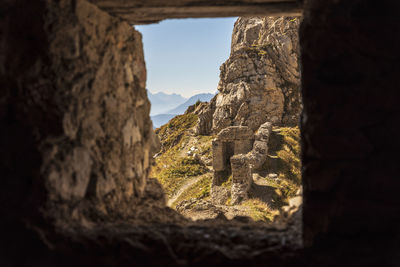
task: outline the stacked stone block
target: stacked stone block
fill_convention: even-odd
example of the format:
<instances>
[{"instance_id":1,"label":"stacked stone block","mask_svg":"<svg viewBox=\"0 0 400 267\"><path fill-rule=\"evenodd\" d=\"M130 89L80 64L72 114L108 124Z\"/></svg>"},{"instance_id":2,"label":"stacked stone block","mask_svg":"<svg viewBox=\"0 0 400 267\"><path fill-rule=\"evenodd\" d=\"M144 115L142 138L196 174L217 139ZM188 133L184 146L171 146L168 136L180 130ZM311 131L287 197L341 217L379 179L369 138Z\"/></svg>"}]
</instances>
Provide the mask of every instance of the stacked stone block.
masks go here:
<instances>
[{"instance_id":1,"label":"stacked stone block","mask_svg":"<svg viewBox=\"0 0 400 267\"><path fill-rule=\"evenodd\" d=\"M253 169L257 169L264 163L267 156L268 148L268 141L272 128L272 124L266 121L257 131L255 135L248 126L233 126L223 129L212 142L213 156L213 163L214 173L212 194L220 191L217 187L223 184L228 178L231 173L232 177L232 183L231 194L232 204L237 204L246 199L252 182L252 177L251 173ZM220 202L216 196L214 202Z\"/></svg>"}]
</instances>

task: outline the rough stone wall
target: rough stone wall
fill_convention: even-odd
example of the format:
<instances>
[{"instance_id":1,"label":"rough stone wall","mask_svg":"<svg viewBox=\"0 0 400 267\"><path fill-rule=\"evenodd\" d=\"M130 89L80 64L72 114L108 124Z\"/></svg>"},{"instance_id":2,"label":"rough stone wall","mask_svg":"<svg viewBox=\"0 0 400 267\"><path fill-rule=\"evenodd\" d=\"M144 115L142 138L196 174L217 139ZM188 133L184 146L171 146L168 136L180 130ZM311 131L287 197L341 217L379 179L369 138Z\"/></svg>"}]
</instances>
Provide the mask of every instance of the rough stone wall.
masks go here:
<instances>
[{"instance_id":1,"label":"rough stone wall","mask_svg":"<svg viewBox=\"0 0 400 267\"><path fill-rule=\"evenodd\" d=\"M233 32L230 58L221 66L220 81L218 87L219 92L215 100L215 110L213 114L213 132L217 133L224 128L233 125L245 125L256 131L260 125L268 121L276 125L297 125L301 110L300 85L298 31L299 17L255 17L253 18L240 18L236 21Z\"/></svg>"},{"instance_id":2,"label":"rough stone wall","mask_svg":"<svg viewBox=\"0 0 400 267\"><path fill-rule=\"evenodd\" d=\"M197 123L195 127L195 134L198 135L208 135L212 132L212 128L213 114L215 110L215 96L214 96L209 103L205 105L200 108L199 109L197 113L198 117L198 119Z\"/></svg>"},{"instance_id":3,"label":"rough stone wall","mask_svg":"<svg viewBox=\"0 0 400 267\"><path fill-rule=\"evenodd\" d=\"M252 183L252 172L262 166L266 159L268 154L268 147L269 137L272 130L272 125L269 121L260 126L259 130L254 134L252 130L246 126L231 126L222 130L212 142L213 165L214 173L211 190L211 197L214 204L225 204L228 192L225 187L221 187L222 183L227 181L229 175L232 174L232 186L230 195L232 196L232 204L237 204L248 198L248 192Z\"/></svg>"},{"instance_id":4,"label":"rough stone wall","mask_svg":"<svg viewBox=\"0 0 400 267\"><path fill-rule=\"evenodd\" d=\"M245 154L249 152L252 148L254 140L254 134L248 127L244 126L232 126L226 128L220 132L217 136L212 142L213 164L213 168L216 173L220 172L224 172L230 170L229 160L233 155L238 154ZM224 181L219 181L219 175L214 175L215 180L219 182L214 182L214 184L219 184Z\"/></svg>"},{"instance_id":5,"label":"rough stone wall","mask_svg":"<svg viewBox=\"0 0 400 267\"><path fill-rule=\"evenodd\" d=\"M302 152L304 202L303 206L305 243L310 249L310 264L336 266L341 262L348 266L399 266L400 236L399 226L400 218L400 200L398 196L400 167L397 160L400 149L399 128L399 117L400 113L398 96L400 65L399 39L400 25L398 12L400 5L398 1L332 0L326 1L310 0L306 2L304 19L300 31L300 41L302 52L302 91L304 106L301 126L303 147Z\"/></svg>"},{"instance_id":6,"label":"rough stone wall","mask_svg":"<svg viewBox=\"0 0 400 267\"><path fill-rule=\"evenodd\" d=\"M294 16L301 14L302 0L216 0L212 1L206 0L170 0L166 1L154 0L90 0L108 13L121 17L133 24L152 23L169 18L183 18L206 17L230 17L263 15L278 16L285 14Z\"/></svg>"},{"instance_id":7,"label":"rough stone wall","mask_svg":"<svg viewBox=\"0 0 400 267\"><path fill-rule=\"evenodd\" d=\"M212 100L198 120L197 132L204 134L215 133L217 137L213 144L213 155L214 177L212 191L212 199L219 203L218 196L222 195L224 199L226 194L221 194L218 187L226 175L232 171L232 176L236 177L232 187L232 197L233 203L237 203L246 198L251 179L251 172L261 167L267 158L269 136L273 125L280 125L291 126L298 125L301 110L299 58L298 30L299 22L299 17L254 17L252 18L240 18L236 21L232 35L231 54L228 60L221 66L220 81L218 87L219 92ZM231 161L232 169L227 162L227 158L233 159L232 155L227 155L223 141L234 143L234 162ZM239 142L233 142L235 135L234 129L246 129L249 133L247 138L242 135ZM257 131L257 139L254 143L254 135ZM207 127L212 123L212 128Z\"/></svg>"},{"instance_id":8,"label":"rough stone wall","mask_svg":"<svg viewBox=\"0 0 400 267\"><path fill-rule=\"evenodd\" d=\"M231 160L232 178L231 196L232 198L231 203L235 205L248 198L248 192L252 183L252 179L250 166L249 161L245 154L239 154L231 157L230 162Z\"/></svg>"},{"instance_id":9,"label":"rough stone wall","mask_svg":"<svg viewBox=\"0 0 400 267\"><path fill-rule=\"evenodd\" d=\"M260 168L264 163L268 155L268 144L270 135L272 131L272 125L269 121L259 127L255 134L246 126L231 126L222 130L212 142L213 165L214 173L211 190L211 197L214 204L225 204L228 192L225 188L221 187L222 183L227 181L229 174L232 174L232 186L231 190L232 204L237 204L248 198L248 192L252 183L252 172Z\"/></svg>"},{"instance_id":10,"label":"rough stone wall","mask_svg":"<svg viewBox=\"0 0 400 267\"><path fill-rule=\"evenodd\" d=\"M2 239L1 263L12 257L4 266L77 266L104 265L125 266L146 260L144 266L187 264L193 266L230 264L235 265L265 265L267 261L271 266L400 266L399 215L400 200L397 196L399 186L397 156L400 149L398 134L398 120L400 113L398 106L399 40L400 24L398 18L399 3L394 1L338 0L306 0L304 21L300 31L302 51L302 76L304 107L302 125L303 157L305 250L292 250L292 240L279 231L234 226L183 228L166 226L160 230L155 228L104 227L92 232L77 232L73 235L61 235L55 240L48 240L40 231L32 238L26 229L37 227L29 223L38 218L47 197L40 166L46 166L43 152L46 148L42 141L64 136L62 104L68 106L73 83L59 87L54 82L59 67L65 77L69 77L71 62L64 58L61 65L54 65L49 49L54 31L45 14L52 10L65 10L52 20L64 20L57 27L78 27L68 1L24 1L6 0L0 2L0 79L2 86L0 93L0 135L1 159L0 199ZM55 101L59 88L65 88L65 101ZM52 249L42 254L35 253L44 246ZM64 41L64 49L71 47ZM99 59L104 50L99 49ZM108 39L100 38L103 44ZM83 46L87 41L79 40Z\"/></svg>"},{"instance_id":11,"label":"rough stone wall","mask_svg":"<svg viewBox=\"0 0 400 267\"><path fill-rule=\"evenodd\" d=\"M2 36L1 40L0 73L2 84L0 99L1 148L2 188L11 193L1 194L2 202L12 204L16 210L30 209L30 205L39 205L44 213L61 225L71 220L81 223L102 218L122 218L135 212L135 201L143 195L150 166L154 139L145 88L146 73L140 34L127 23L112 17L85 1L50 1L26 5L21 1L10 1L3 4L6 15L1 20Z\"/></svg>"},{"instance_id":12,"label":"rough stone wall","mask_svg":"<svg viewBox=\"0 0 400 267\"><path fill-rule=\"evenodd\" d=\"M268 155L268 146L269 140L272 130L272 123L268 122L265 122L267 123L262 124L255 134L255 139L254 141L252 150L247 154L247 158L249 159L249 163L252 170L256 170L262 167L262 166L266 160Z\"/></svg>"}]
</instances>

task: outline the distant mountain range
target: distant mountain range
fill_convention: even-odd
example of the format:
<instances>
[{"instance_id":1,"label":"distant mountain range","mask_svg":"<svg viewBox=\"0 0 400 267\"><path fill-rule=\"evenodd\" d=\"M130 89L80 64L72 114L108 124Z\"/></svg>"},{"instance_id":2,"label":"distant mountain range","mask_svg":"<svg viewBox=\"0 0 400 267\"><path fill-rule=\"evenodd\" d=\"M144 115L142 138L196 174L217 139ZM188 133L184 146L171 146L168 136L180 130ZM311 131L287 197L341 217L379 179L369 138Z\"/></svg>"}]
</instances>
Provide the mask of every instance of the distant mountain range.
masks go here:
<instances>
[{"instance_id":1,"label":"distant mountain range","mask_svg":"<svg viewBox=\"0 0 400 267\"><path fill-rule=\"evenodd\" d=\"M152 94L151 92L147 91L149 99L151 103L151 111L150 115L153 122L153 127L157 128L167 123L171 119L176 116L184 113L189 106L195 104L199 100L203 102L209 102L215 94L207 93L198 94L191 97L187 99L177 94L170 94L160 93Z\"/></svg>"},{"instance_id":2,"label":"distant mountain range","mask_svg":"<svg viewBox=\"0 0 400 267\"><path fill-rule=\"evenodd\" d=\"M176 114L160 114L152 116L151 117L153 124L153 129L158 128L165 124L170 120L176 116Z\"/></svg>"},{"instance_id":3,"label":"distant mountain range","mask_svg":"<svg viewBox=\"0 0 400 267\"><path fill-rule=\"evenodd\" d=\"M188 100L188 99L183 97L183 96L176 94L168 94L161 92L153 94L148 90L147 89L147 94L149 99L151 103L151 110L150 114L151 116L159 114L167 113L167 111L172 109L178 106Z\"/></svg>"},{"instance_id":4,"label":"distant mountain range","mask_svg":"<svg viewBox=\"0 0 400 267\"><path fill-rule=\"evenodd\" d=\"M194 104L199 100L202 102L209 102L212 98L214 95L215 94L207 93L203 93L201 94L197 94L191 97L185 102L174 108L166 112L166 114L175 114L180 115L184 113L189 106Z\"/></svg>"}]
</instances>

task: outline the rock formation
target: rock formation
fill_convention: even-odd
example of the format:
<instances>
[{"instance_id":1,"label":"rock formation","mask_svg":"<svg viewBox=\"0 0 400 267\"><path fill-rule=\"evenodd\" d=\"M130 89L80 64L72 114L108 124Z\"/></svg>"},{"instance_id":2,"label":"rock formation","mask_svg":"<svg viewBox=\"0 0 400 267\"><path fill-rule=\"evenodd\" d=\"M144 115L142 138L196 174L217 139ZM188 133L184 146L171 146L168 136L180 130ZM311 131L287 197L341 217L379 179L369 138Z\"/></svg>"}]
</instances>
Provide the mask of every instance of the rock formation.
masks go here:
<instances>
[{"instance_id":1,"label":"rock formation","mask_svg":"<svg viewBox=\"0 0 400 267\"><path fill-rule=\"evenodd\" d=\"M266 159L268 154L268 146L269 140L272 130L272 123L268 122L267 122L263 124L262 124L257 131L254 136L255 140L253 144L253 148L251 152L247 154L247 156L249 160L251 169L253 170L257 170L258 169L262 166Z\"/></svg>"},{"instance_id":2,"label":"rock formation","mask_svg":"<svg viewBox=\"0 0 400 267\"><path fill-rule=\"evenodd\" d=\"M203 116L199 116L199 134L217 134L223 129L230 126L247 126L255 132L260 125L268 121L276 125L292 126L297 125L302 107L300 93L300 84L298 30L300 18L296 17L256 17L252 18L240 18L236 21L232 35L231 54L229 58L220 68L220 81L218 85L218 93L211 101ZM203 127L211 123L212 127Z\"/></svg>"},{"instance_id":3,"label":"rock formation","mask_svg":"<svg viewBox=\"0 0 400 267\"><path fill-rule=\"evenodd\" d=\"M217 133L224 128L233 125L245 125L256 131L260 125L268 121L276 125L297 125L301 109L300 96L300 76L298 62L299 58L298 33L299 18L287 17L268 18L239 18L235 24L232 39L231 54L229 59L221 66L220 81L218 87L219 92L215 101L215 111L213 115L213 132Z\"/></svg>"},{"instance_id":4,"label":"rock formation","mask_svg":"<svg viewBox=\"0 0 400 267\"><path fill-rule=\"evenodd\" d=\"M215 110L215 95L208 104L201 107L197 112L198 116L198 120L195 129L195 133L198 135L208 135L212 132L213 114Z\"/></svg>"},{"instance_id":5,"label":"rock formation","mask_svg":"<svg viewBox=\"0 0 400 267\"><path fill-rule=\"evenodd\" d=\"M268 148L268 140L273 126L293 126L298 125L301 110L300 85L298 33L299 17L255 17L253 18L240 18L236 21L232 35L231 54L229 58L220 68L220 81L218 85L219 92L202 111L199 116L196 131L200 134L216 134L217 136L213 144L213 164L215 176L213 183L214 201L219 202L223 201L226 197L221 197L221 189L217 187L226 180L228 175L232 173L232 187L231 194L233 203L245 198L251 182L251 173L262 166L267 156Z\"/></svg>"}]
</instances>

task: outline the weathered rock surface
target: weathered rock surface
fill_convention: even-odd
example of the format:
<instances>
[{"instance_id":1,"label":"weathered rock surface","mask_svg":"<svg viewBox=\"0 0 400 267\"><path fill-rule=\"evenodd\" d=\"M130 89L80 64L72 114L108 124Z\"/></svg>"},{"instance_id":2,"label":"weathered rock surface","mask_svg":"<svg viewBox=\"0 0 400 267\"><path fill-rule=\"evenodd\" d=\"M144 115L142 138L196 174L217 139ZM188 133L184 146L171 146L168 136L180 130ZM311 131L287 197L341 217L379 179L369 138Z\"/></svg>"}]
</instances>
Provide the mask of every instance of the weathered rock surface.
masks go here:
<instances>
[{"instance_id":1,"label":"weathered rock surface","mask_svg":"<svg viewBox=\"0 0 400 267\"><path fill-rule=\"evenodd\" d=\"M231 126L221 130L212 143L214 175L212 185L211 196L214 204L224 204L230 195L232 198L232 204L238 204L243 200L247 199L249 190L252 183L252 173L263 165L268 155L268 148L269 138L272 131L272 124L266 121L258 130L255 134L248 126ZM226 187L221 186L228 178L232 173L232 180L231 193L227 193Z\"/></svg>"},{"instance_id":2,"label":"weathered rock surface","mask_svg":"<svg viewBox=\"0 0 400 267\"><path fill-rule=\"evenodd\" d=\"M192 219L193 220L198 220L216 218L218 215L223 214L223 211L219 208L211 203L212 202L202 200L194 199L193 198L188 200L183 201L177 205L176 210L180 213Z\"/></svg>"},{"instance_id":3,"label":"weathered rock surface","mask_svg":"<svg viewBox=\"0 0 400 267\"><path fill-rule=\"evenodd\" d=\"M215 172L214 182L213 183L217 185L221 184L223 181L219 179L220 174L224 175L226 171L230 169L230 158L235 155L248 153L251 150L254 139L254 134L248 127L244 126L232 126L226 128L219 133L212 143L213 157L213 168Z\"/></svg>"},{"instance_id":4,"label":"weathered rock surface","mask_svg":"<svg viewBox=\"0 0 400 267\"><path fill-rule=\"evenodd\" d=\"M230 159L232 174L232 186L231 190L232 204L237 204L244 200L248 199L248 192L252 183L252 179L250 166L248 158L243 154L233 155Z\"/></svg>"},{"instance_id":5,"label":"weathered rock surface","mask_svg":"<svg viewBox=\"0 0 400 267\"><path fill-rule=\"evenodd\" d=\"M91 232L81 229L72 234L61 234L52 239L37 230L38 221L45 218L37 215L42 209L42 202L46 195L41 178L42 153L39 149L39 141L59 135L62 116L57 113L58 105L69 104L70 98L55 103L50 96L60 87L45 82L59 78L52 64L52 57L47 56L48 45L58 28L76 27L77 20L70 15L67 1L26 1L4 0L0 2L1 9L0 68L2 87L0 91L1 195L2 262L2 266L74 266L103 265L126 266L144 262L142 266L171 266L175 265L206 266L226 264L237 265L306 266L399 266L399 229L400 199L395 197L399 189L398 167L387 155L397 155L400 147L398 123L399 113L398 97L399 49L398 1L332 0L305 0L305 19L301 28L303 98L305 106L302 122L304 197L304 235L253 227L179 227L169 226L127 227L123 225L105 225ZM59 11L55 13L62 24L43 23L52 7ZM62 71L60 75L65 75L71 88L78 77L69 77L69 71ZM206 14L205 8L196 7L191 11L198 16ZM158 1L154 6L158 12L170 1ZM302 237L305 242L305 250L297 243ZM102 50L97 50L99 59L103 57ZM107 39L101 38L99 42L107 45ZM249 11L240 4L234 7ZM78 42L84 45L90 38ZM72 66L64 59L65 67ZM203 1L212 5L216 1ZM59 3L65 12L57 8ZM65 42L65 49L71 47ZM39 106L37 99L43 100ZM100 33L108 28L101 28Z\"/></svg>"},{"instance_id":6,"label":"weathered rock surface","mask_svg":"<svg viewBox=\"0 0 400 267\"><path fill-rule=\"evenodd\" d=\"M301 5L302 1L296 0L218 0L214 1L182 0L171 0L167 1L153 0L132 0L128 1L124 0L89 0L106 11L114 15L120 16L133 24L144 23L153 23L168 18L211 17L228 17L264 15L278 16L283 14L290 15L301 15Z\"/></svg>"},{"instance_id":7,"label":"weathered rock surface","mask_svg":"<svg viewBox=\"0 0 400 267\"><path fill-rule=\"evenodd\" d=\"M255 132L260 125L268 121L276 125L283 125L290 126L298 124L299 116L301 110L300 87L298 32L299 18L295 17L256 17L254 18L239 18L235 24L233 33L230 58L221 66L220 81L218 87L219 92L215 99L215 110L213 114L212 131L216 134L226 127L234 125L242 125L247 126Z\"/></svg>"},{"instance_id":8,"label":"weathered rock surface","mask_svg":"<svg viewBox=\"0 0 400 267\"><path fill-rule=\"evenodd\" d=\"M267 158L268 154L268 144L269 140L272 130L272 123L268 122L262 124L255 134L255 140L253 144L253 149L246 155L249 160L249 163L252 170L256 170L260 168L264 163Z\"/></svg>"},{"instance_id":9,"label":"weathered rock surface","mask_svg":"<svg viewBox=\"0 0 400 267\"><path fill-rule=\"evenodd\" d=\"M196 115L197 114L198 115L198 119L197 123L195 127L195 134L200 135L208 135L211 133L212 129L213 114L215 110L215 101L216 97L214 96L208 104L203 105L197 109Z\"/></svg>"},{"instance_id":10,"label":"weathered rock surface","mask_svg":"<svg viewBox=\"0 0 400 267\"><path fill-rule=\"evenodd\" d=\"M34 6L42 18L31 25L29 21L19 21L6 28L1 43L2 50L1 61L6 68L0 68L0 80L4 81L0 103L2 131L9 146L14 146L15 156L30 150L35 156L31 163L34 173L14 165L13 156L2 154L1 160L8 171L3 172L3 176L14 175L13 180L24 181L28 179L35 189L26 194L43 194L47 214L63 225L67 220L80 221L102 217L121 218L133 213L136 201L145 196L146 182L156 141L149 116L150 105L145 92L146 71L140 34L133 29L131 25L105 13L86 1L64 1L48 1L42 6ZM32 42L22 42L16 47L11 41L16 38L33 38ZM14 202L17 210L22 199ZM14 157L23 159L23 154ZM18 174L13 169L22 169ZM27 18L30 11L27 6Z\"/></svg>"},{"instance_id":11,"label":"weathered rock surface","mask_svg":"<svg viewBox=\"0 0 400 267\"><path fill-rule=\"evenodd\" d=\"M237 203L246 198L252 181L251 173L261 167L267 158L269 137L273 126L293 126L298 125L301 110L299 60L298 32L299 17L254 17L252 18L240 18L236 21L232 35L231 54L229 59L221 66L220 81L218 87L219 92L212 100L208 106L203 108L203 113L198 119L197 132L203 134L215 133L217 137L213 142L213 161L214 175L212 192L215 203L219 203L226 198L226 194L221 194L224 190L219 188L231 173L233 178L231 195L233 203Z\"/></svg>"}]
</instances>

